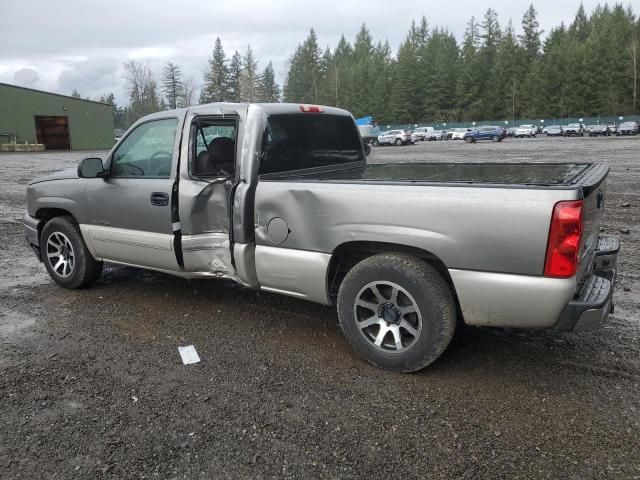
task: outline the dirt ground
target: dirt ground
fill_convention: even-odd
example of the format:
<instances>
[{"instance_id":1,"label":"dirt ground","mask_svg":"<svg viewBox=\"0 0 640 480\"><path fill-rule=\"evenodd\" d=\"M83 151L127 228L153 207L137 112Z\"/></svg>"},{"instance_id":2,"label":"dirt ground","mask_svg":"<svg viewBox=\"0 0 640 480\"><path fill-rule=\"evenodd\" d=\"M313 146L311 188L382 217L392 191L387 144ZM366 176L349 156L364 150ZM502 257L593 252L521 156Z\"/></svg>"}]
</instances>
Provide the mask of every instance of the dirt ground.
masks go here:
<instances>
[{"instance_id":1,"label":"dirt ground","mask_svg":"<svg viewBox=\"0 0 640 480\"><path fill-rule=\"evenodd\" d=\"M250 291L224 281L190 281L124 267L107 267L95 288L70 292L55 286L24 241L21 217L25 208L25 186L30 179L71 166L90 153L0 154L0 478L189 478L640 478L640 138L536 138L470 145L459 142L428 142L406 147L376 147L369 161L607 161L611 164L604 232L618 235L622 242L615 296L616 311L598 331L578 335L461 327L443 357L425 371L405 376L376 369L353 355L343 338L333 309L289 298ZM203 362L184 367L177 346L194 344Z\"/></svg>"}]
</instances>

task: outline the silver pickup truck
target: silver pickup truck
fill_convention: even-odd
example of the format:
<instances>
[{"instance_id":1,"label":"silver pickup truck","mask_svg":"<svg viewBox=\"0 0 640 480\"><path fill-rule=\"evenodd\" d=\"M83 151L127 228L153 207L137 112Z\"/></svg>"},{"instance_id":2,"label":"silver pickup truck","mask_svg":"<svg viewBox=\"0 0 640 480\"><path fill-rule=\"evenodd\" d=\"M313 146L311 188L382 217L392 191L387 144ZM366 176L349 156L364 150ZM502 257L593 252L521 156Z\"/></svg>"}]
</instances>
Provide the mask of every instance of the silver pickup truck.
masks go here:
<instances>
[{"instance_id":1,"label":"silver pickup truck","mask_svg":"<svg viewBox=\"0 0 640 480\"><path fill-rule=\"evenodd\" d=\"M612 310L612 294L619 244L616 238L599 235L608 165L600 163L532 164L466 163L421 163L367 164L368 146L363 146L352 116L342 109L290 104L213 104L149 115L132 126L104 159L86 158L76 169L32 181L27 189L28 211L24 219L27 239L55 282L66 288L88 287L99 277L104 262L135 266L190 278L210 277L231 279L250 288L279 293L337 307L340 324L349 343L363 358L381 367L406 372L422 369L440 356L450 342L458 321L470 325L521 328L554 328L565 331L595 328Z\"/></svg>"}]
</instances>

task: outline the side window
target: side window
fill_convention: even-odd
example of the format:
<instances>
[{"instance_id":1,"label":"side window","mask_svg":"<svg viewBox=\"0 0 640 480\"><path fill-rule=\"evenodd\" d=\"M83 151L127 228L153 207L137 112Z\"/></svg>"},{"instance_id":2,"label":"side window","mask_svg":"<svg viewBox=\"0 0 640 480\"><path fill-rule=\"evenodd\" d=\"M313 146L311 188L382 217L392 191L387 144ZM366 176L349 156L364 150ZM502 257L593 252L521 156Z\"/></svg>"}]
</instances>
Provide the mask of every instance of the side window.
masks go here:
<instances>
[{"instance_id":1,"label":"side window","mask_svg":"<svg viewBox=\"0 0 640 480\"><path fill-rule=\"evenodd\" d=\"M237 121L233 119L205 118L198 118L192 125L191 133L192 137L191 170L192 175L197 177L206 176L232 176L235 171L235 151L237 136Z\"/></svg>"},{"instance_id":2,"label":"side window","mask_svg":"<svg viewBox=\"0 0 640 480\"><path fill-rule=\"evenodd\" d=\"M114 153L111 166L111 177L134 177L169 178L171 174L171 164L178 119L163 119L148 122L140 125L127 137Z\"/></svg>"}]
</instances>

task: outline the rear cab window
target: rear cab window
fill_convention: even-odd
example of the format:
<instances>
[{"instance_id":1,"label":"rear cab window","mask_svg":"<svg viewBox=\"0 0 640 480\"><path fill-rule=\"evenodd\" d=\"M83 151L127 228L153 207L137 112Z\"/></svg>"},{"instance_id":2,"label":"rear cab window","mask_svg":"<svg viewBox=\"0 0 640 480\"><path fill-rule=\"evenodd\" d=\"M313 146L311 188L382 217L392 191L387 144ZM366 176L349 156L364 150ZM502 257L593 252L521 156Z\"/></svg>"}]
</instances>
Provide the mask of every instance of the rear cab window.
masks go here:
<instances>
[{"instance_id":1,"label":"rear cab window","mask_svg":"<svg viewBox=\"0 0 640 480\"><path fill-rule=\"evenodd\" d=\"M365 162L361 137L352 118L349 116L308 113L278 114L270 115L263 139L262 154L258 174L264 175L342 165L357 162Z\"/></svg>"}]
</instances>

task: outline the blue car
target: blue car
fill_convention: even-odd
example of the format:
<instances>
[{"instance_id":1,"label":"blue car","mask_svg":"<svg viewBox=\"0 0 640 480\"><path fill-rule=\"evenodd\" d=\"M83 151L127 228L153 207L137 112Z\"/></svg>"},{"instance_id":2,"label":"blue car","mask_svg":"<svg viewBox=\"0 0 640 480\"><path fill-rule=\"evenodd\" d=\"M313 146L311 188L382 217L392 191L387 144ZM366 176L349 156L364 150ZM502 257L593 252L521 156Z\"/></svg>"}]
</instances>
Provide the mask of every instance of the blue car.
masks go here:
<instances>
[{"instance_id":1,"label":"blue car","mask_svg":"<svg viewBox=\"0 0 640 480\"><path fill-rule=\"evenodd\" d=\"M507 135L506 129L502 127L490 126L482 126L474 129L469 130L463 135L463 140L468 143L472 143L481 140L490 140L495 142L499 142L503 140Z\"/></svg>"}]
</instances>

